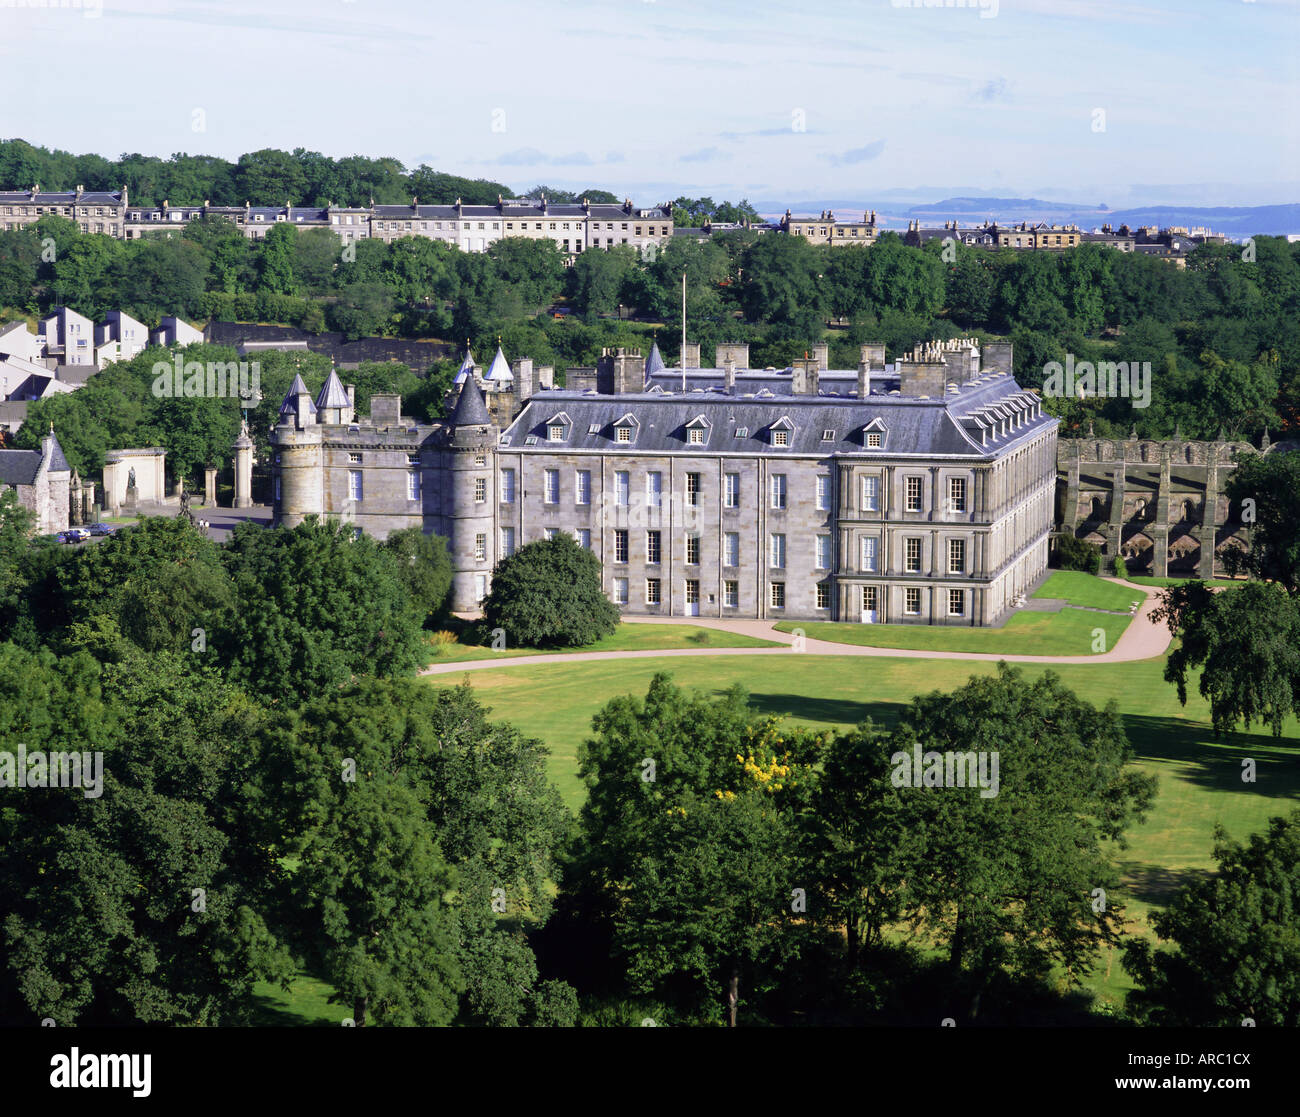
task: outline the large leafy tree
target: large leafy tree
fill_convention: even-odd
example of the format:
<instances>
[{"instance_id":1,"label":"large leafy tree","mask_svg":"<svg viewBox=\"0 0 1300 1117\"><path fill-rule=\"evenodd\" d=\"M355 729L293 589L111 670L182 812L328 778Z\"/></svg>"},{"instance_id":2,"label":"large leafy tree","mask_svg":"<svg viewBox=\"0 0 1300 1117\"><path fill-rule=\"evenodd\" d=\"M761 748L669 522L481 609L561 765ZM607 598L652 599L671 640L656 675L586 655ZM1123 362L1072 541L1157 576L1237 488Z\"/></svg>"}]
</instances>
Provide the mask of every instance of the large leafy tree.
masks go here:
<instances>
[{"instance_id":1,"label":"large leafy tree","mask_svg":"<svg viewBox=\"0 0 1300 1117\"><path fill-rule=\"evenodd\" d=\"M1216 831L1217 873L1183 887L1165 910L1152 913L1151 921L1161 939L1170 941L1173 949L1156 949L1146 939L1132 939L1125 947L1124 964L1139 986L1129 997L1126 1005L1141 1023L1165 1026L1239 1026L1248 1018L1255 1026L1300 1027L1300 810L1285 817L1271 818L1267 833L1252 835L1246 846L1232 841L1221 826Z\"/></svg>"},{"instance_id":2,"label":"large leafy tree","mask_svg":"<svg viewBox=\"0 0 1300 1117\"><path fill-rule=\"evenodd\" d=\"M241 789L249 777L247 751L229 748L229 742L248 739L261 714L245 697L202 669L169 653L142 655L128 651L119 663L102 669L83 653L62 660L0 644L0 747L11 754L18 748L97 754L102 785L80 788L0 788L0 841L7 853L0 866L0 903L4 966L0 979L0 1016L11 1024L49 1017L65 1025L207 1025L247 1023L253 1010L253 983L286 976L288 959L259 914L260 890L275 870L260 850L245 844Z\"/></svg>"},{"instance_id":3,"label":"large leafy tree","mask_svg":"<svg viewBox=\"0 0 1300 1117\"><path fill-rule=\"evenodd\" d=\"M825 740L753 715L743 692L734 688L715 700L680 690L663 674L655 676L644 700L629 696L612 699L593 719L594 734L579 749L580 772L590 792L580 814L580 834L566 878L565 914L593 938L588 951L602 951L620 971L610 976L631 992L662 996L691 1015L701 1012L716 1019L720 1009L734 1024L741 999L753 1000L770 990L800 939L793 890L808 887L812 872L800 836L806 814L813 809L814 766Z\"/></svg>"},{"instance_id":4,"label":"large leafy tree","mask_svg":"<svg viewBox=\"0 0 1300 1117\"><path fill-rule=\"evenodd\" d=\"M1119 877L1106 845L1123 844L1126 828L1142 818L1154 795L1155 780L1126 767L1132 752L1113 702L1100 711L1068 690L1052 671L1026 682L1019 671L1001 663L993 678L973 678L957 691L919 696L904 711L890 741L895 772L903 772L898 759L924 753L981 753L998 758L998 785L992 789L917 786L903 781L898 798L900 833L907 837L894 864L903 883L902 912L911 925L945 948L954 977L970 993L969 1014L977 1015L981 993L1000 970L1019 977L1044 978L1057 966L1074 982L1080 981L1101 945L1117 942L1122 908L1115 898ZM1103 889L1107 901L1099 907L1093 903L1095 889Z\"/></svg>"},{"instance_id":5,"label":"large leafy tree","mask_svg":"<svg viewBox=\"0 0 1300 1117\"><path fill-rule=\"evenodd\" d=\"M483 606L488 626L505 630L507 640L514 646L581 646L613 633L619 622L619 612L602 590L600 564L593 553L579 546L572 537L562 532L551 539L532 542L498 563L493 576L491 591Z\"/></svg>"},{"instance_id":6,"label":"large leafy tree","mask_svg":"<svg viewBox=\"0 0 1300 1117\"><path fill-rule=\"evenodd\" d=\"M1300 605L1275 583L1251 583L1217 594L1202 582L1196 581L1168 588L1152 620L1167 622L1171 632L1180 637L1165 663L1164 678L1176 684L1180 701L1186 703L1188 675L1200 668L1199 692L1210 702L1212 720L1216 733L1230 732L1241 722L1247 729L1255 720L1270 726L1275 736L1280 736L1285 719L1300 708Z\"/></svg>"},{"instance_id":7,"label":"large leafy tree","mask_svg":"<svg viewBox=\"0 0 1300 1117\"><path fill-rule=\"evenodd\" d=\"M388 982L402 978L396 946L365 948L361 923L387 910L411 923L375 923L377 940L394 936L404 957L442 989L437 1003L422 1007L398 1001L398 1012L439 1023L456 1007L444 1003L452 987L465 989L458 1016L465 1022L513 1025L541 1018L559 1002L556 989L537 982L537 966L521 928L543 924L548 916L556 850L566 832L566 813L546 775L543 749L508 725L490 724L467 687L437 691L413 680L368 680L315 700L283 718L268 738L267 757L276 793L268 797L271 840L311 855L295 876L296 912L288 915L289 934L300 937L307 954L324 964L331 975L348 977L348 953L363 952L356 965L368 980L347 987L350 1001L363 994L371 1012L389 1013L393 994ZM396 882L406 879L393 864L373 873L367 865L365 842L380 842L379 858L391 855L379 833L391 833L406 858L432 860L422 841L432 842L454 876L437 876L439 894L423 892L413 909L399 896ZM342 903L345 917L335 928L313 916ZM370 793L371 785L389 795L399 808L392 819L380 820L384 796ZM355 805L364 804L364 822L346 823ZM430 937L421 946L413 930L422 920ZM344 776L351 764L355 781Z\"/></svg>"},{"instance_id":8,"label":"large leafy tree","mask_svg":"<svg viewBox=\"0 0 1300 1117\"><path fill-rule=\"evenodd\" d=\"M138 525L120 530L97 546L80 549L61 565L59 580L63 601L59 614L69 626L60 639L81 644L94 632L115 631L145 652L187 652L199 647L198 655L214 656L206 644L228 625L233 601L232 582L220 559L218 547L185 520L150 517Z\"/></svg>"},{"instance_id":9,"label":"large leafy tree","mask_svg":"<svg viewBox=\"0 0 1300 1117\"><path fill-rule=\"evenodd\" d=\"M383 543L382 547L396 558L399 576L406 586L412 603L427 625L444 617L452 580L451 562L444 540L439 536L427 534L418 526L391 532Z\"/></svg>"},{"instance_id":10,"label":"large leafy tree","mask_svg":"<svg viewBox=\"0 0 1300 1117\"><path fill-rule=\"evenodd\" d=\"M292 529L269 529L241 523L222 555L234 582L236 613L216 641L234 679L265 698L294 701L347 683L356 674L388 676L413 672L421 656L420 619L399 574L394 557L367 535L354 537L348 525L311 518Z\"/></svg>"},{"instance_id":11,"label":"large leafy tree","mask_svg":"<svg viewBox=\"0 0 1300 1117\"><path fill-rule=\"evenodd\" d=\"M1293 453L1272 453L1263 455L1243 454L1229 478L1227 492L1234 520L1248 525L1248 545L1244 550L1232 549L1224 553L1225 566L1233 573L1245 573L1255 578L1276 582L1291 595L1300 595L1300 455Z\"/></svg>"}]
</instances>

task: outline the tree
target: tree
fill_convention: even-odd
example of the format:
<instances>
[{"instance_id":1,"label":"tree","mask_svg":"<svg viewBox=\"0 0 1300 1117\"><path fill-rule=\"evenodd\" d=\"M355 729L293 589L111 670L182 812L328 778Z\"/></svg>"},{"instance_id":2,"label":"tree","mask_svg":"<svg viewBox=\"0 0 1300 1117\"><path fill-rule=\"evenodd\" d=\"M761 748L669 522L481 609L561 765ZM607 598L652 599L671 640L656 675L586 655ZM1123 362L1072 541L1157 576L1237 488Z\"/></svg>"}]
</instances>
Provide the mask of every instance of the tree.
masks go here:
<instances>
[{"instance_id":1,"label":"tree","mask_svg":"<svg viewBox=\"0 0 1300 1117\"><path fill-rule=\"evenodd\" d=\"M95 547L79 549L62 569L60 579L63 600L61 612L72 630L61 634L64 641L78 642L103 629L103 622L144 652L192 652L197 642L201 648L228 623L233 596L230 578L220 560L220 549L185 520L150 517L138 525L120 530Z\"/></svg>"},{"instance_id":2,"label":"tree","mask_svg":"<svg viewBox=\"0 0 1300 1117\"><path fill-rule=\"evenodd\" d=\"M1166 910L1154 912L1150 919L1160 938L1172 942L1174 949L1154 949L1147 940L1136 938L1126 944L1123 963L1139 986L1127 998L1127 1008L1144 1025L1194 1027L1238 1027L1246 1020L1259 1027L1295 1027L1300 1025L1300 810L1270 820L1267 834L1251 836L1246 847L1232 841L1222 826L1216 828L1215 858L1218 871L1179 890Z\"/></svg>"},{"instance_id":3,"label":"tree","mask_svg":"<svg viewBox=\"0 0 1300 1117\"><path fill-rule=\"evenodd\" d=\"M468 686L436 690L416 681L364 679L338 692L324 694L282 719L265 737L272 792L265 801L264 831L287 848L319 849L320 861L295 882L295 909L287 913L286 925L316 945L307 947L335 972L347 972L342 960L362 918L350 915L342 930L317 929L317 913L340 901L348 913L407 912L414 919L390 877L362 871L367 847L336 827L334 819L361 790L371 818L366 827L405 835L403 848L428 859L415 833L431 842L455 879L416 911L441 930L421 945L399 925L381 924L379 938L394 934L419 972L431 972L444 1000L452 984L465 991L458 1018L465 1023L514 1026L563 1008L548 1005L559 993L537 984L537 966L521 927L546 923L557 850L567 831L567 813L547 775L543 747L508 725L491 724ZM380 958L366 957L371 984L354 983L355 990L388 990L389 979L401 980L394 947ZM382 819L382 787L399 806L395 819ZM346 898L334 880L339 875L350 879ZM456 1008L439 1002L436 1009L448 1020ZM373 992L364 992L370 1012L377 1011ZM355 764L356 782L340 777Z\"/></svg>"},{"instance_id":4,"label":"tree","mask_svg":"<svg viewBox=\"0 0 1300 1117\"><path fill-rule=\"evenodd\" d=\"M1263 455L1243 454L1228 479L1227 494L1235 518L1248 524L1248 545L1244 550L1235 548L1224 551L1224 564L1231 574L1243 573L1254 578L1276 582L1292 596L1300 595L1300 457L1293 453L1273 453Z\"/></svg>"},{"instance_id":5,"label":"tree","mask_svg":"<svg viewBox=\"0 0 1300 1117\"><path fill-rule=\"evenodd\" d=\"M452 567L444 540L439 536L425 533L419 526L391 532L381 546L396 558L399 577L405 584L412 604L427 625L437 622L445 616L452 580Z\"/></svg>"},{"instance_id":6,"label":"tree","mask_svg":"<svg viewBox=\"0 0 1300 1117\"><path fill-rule=\"evenodd\" d=\"M628 696L612 699L593 719L593 736L579 746L579 768L590 792L580 814L580 834L566 873L564 911L591 938L586 953L609 958L624 969L620 979L634 992L654 992L694 1012L714 1016L723 1004L733 1025L742 994L756 999L773 987L785 960L800 942L792 890L811 878L799 836L801 819L813 808L816 763L826 739L752 714L743 691L733 688L717 699L686 693L658 673L643 700Z\"/></svg>"},{"instance_id":7,"label":"tree","mask_svg":"<svg viewBox=\"0 0 1300 1117\"><path fill-rule=\"evenodd\" d=\"M1074 984L1086 973L1100 946L1118 941L1122 907L1115 899L1119 876L1102 842L1124 842L1125 828L1142 818L1154 795L1155 780L1125 767L1132 754L1113 700L1101 712L1066 689L1052 671L1028 683L1019 671L1001 663L994 678L974 678L953 693L919 696L903 712L891 739L891 783L900 790L900 845L896 873L903 882L902 911L909 923L946 947L953 980L970 993L970 1017L977 1016L981 995L997 973L1042 979L1058 966ZM917 754L937 758L942 775L945 753L984 755L985 771L996 786L931 786L934 760L924 759L926 778L910 767ZM1100 888L1107 898L1098 911L1093 890Z\"/></svg>"},{"instance_id":8,"label":"tree","mask_svg":"<svg viewBox=\"0 0 1300 1117\"><path fill-rule=\"evenodd\" d=\"M414 671L421 658L420 621L392 556L366 535L355 537L345 524L311 518L291 529L268 529L241 523L222 553L235 584L235 613L229 625L217 635L216 644L234 679L267 699L289 702L346 684L354 675L394 676Z\"/></svg>"},{"instance_id":9,"label":"tree","mask_svg":"<svg viewBox=\"0 0 1300 1117\"><path fill-rule=\"evenodd\" d=\"M846 952L850 965L856 960L861 947L879 947L885 929L901 912L902 881L896 871L896 854L902 835L900 792L889 784L889 743L886 734L867 721L851 733L838 735L827 750L815 800L817 806L808 819L819 897L824 897L824 909L815 913L817 918L845 930Z\"/></svg>"},{"instance_id":10,"label":"tree","mask_svg":"<svg viewBox=\"0 0 1300 1117\"><path fill-rule=\"evenodd\" d=\"M11 1024L49 1017L61 1025L211 1025L247 1023L253 1011L253 986L258 979L281 980L289 973L288 959L258 912L263 882L274 879L275 868L258 849L244 844L243 804L248 775L246 751L228 744L249 739L260 715L241 693L169 653L128 653L120 663L102 668L83 653L62 659L0 644L0 743L11 756L16 747L100 758L81 772L82 786L4 792L0 837L7 854L0 864L0 937L5 965L0 973L0 1019Z\"/></svg>"},{"instance_id":11,"label":"tree","mask_svg":"<svg viewBox=\"0 0 1300 1117\"><path fill-rule=\"evenodd\" d=\"M758 239L746 252L744 258L744 275L739 294L740 304L748 321L769 323L776 337L807 341L821 336L825 297L819 274L824 266L825 256L804 238L795 236L765 236Z\"/></svg>"},{"instance_id":12,"label":"tree","mask_svg":"<svg viewBox=\"0 0 1300 1117\"><path fill-rule=\"evenodd\" d=\"M625 284L633 272L636 262L635 251L629 246L618 245L609 250L591 249L581 254L570 271L570 298L575 309L590 322L600 315L614 312L623 295Z\"/></svg>"},{"instance_id":13,"label":"tree","mask_svg":"<svg viewBox=\"0 0 1300 1117\"><path fill-rule=\"evenodd\" d=\"M1275 583L1251 583L1217 594L1203 582L1195 581L1165 589L1159 608L1151 615L1154 622L1164 621L1179 641L1169 654L1164 671L1165 680L1176 684L1180 703L1186 704L1188 672L1200 668L1199 692L1210 702L1212 721L1216 734L1232 731L1240 721L1247 729L1257 720L1271 727L1274 736L1280 736L1285 719L1300 708L1300 603Z\"/></svg>"},{"instance_id":14,"label":"tree","mask_svg":"<svg viewBox=\"0 0 1300 1117\"><path fill-rule=\"evenodd\" d=\"M499 562L493 574L491 591L483 605L488 627L504 629L511 644L541 647L582 646L614 633L619 621L619 611L602 590L600 561L568 535L560 532L552 539L532 542Z\"/></svg>"},{"instance_id":15,"label":"tree","mask_svg":"<svg viewBox=\"0 0 1300 1117\"><path fill-rule=\"evenodd\" d=\"M330 325L344 334L349 340L382 335L388 332L394 304L392 294L380 283L358 283L345 288L341 293L337 302L331 305L327 313L327 319Z\"/></svg>"}]
</instances>

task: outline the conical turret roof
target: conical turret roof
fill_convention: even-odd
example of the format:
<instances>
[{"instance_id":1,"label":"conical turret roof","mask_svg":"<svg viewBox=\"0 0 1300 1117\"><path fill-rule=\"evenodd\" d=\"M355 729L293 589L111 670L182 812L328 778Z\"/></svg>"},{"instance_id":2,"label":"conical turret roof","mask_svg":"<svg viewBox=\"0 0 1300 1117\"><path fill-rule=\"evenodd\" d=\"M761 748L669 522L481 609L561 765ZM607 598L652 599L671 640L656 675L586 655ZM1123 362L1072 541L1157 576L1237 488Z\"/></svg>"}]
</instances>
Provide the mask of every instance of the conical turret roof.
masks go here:
<instances>
[{"instance_id":1,"label":"conical turret roof","mask_svg":"<svg viewBox=\"0 0 1300 1117\"><path fill-rule=\"evenodd\" d=\"M491 383L498 383L506 381L512 381L514 377L500 344L484 379Z\"/></svg>"},{"instance_id":2,"label":"conical turret roof","mask_svg":"<svg viewBox=\"0 0 1300 1117\"><path fill-rule=\"evenodd\" d=\"M327 409L346 408L351 406L346 390L335 370L332 369L315 404L317 410Z\"/></svg>"},{"instance_id":3,"label":"conical turret roof","mask_svg":"<svg viewBox=\"0 0 1300 1117\"><path fill-rule=\"evenodd\" d=\"M463 384L452 417L452 425L456 427L490 425L491 420L482 391L474 379L470 376Z\"/></svg>"},{"instance_id":4,"label":"conical turret roof","mask_svg":"<svg viewBox=\"0 0 1300 1117\"><path fill-rule=\"evenodd\" d=\"M647 378L651 375L663 370L666 367L664 362L656 340L652 344L651 350L646 360L645 369L645 374Z\"/></svg>"},{"instance_id":5,"label":"conical turret roof","mask_svg":"<svg viewBox=\"0 0 1300 1117\"><path fill-rule=\"evenodd\" d=\"M475 363L472 351L467 344L466 354L453 380L453 384L461 384L468 378L472 376L473 371L475 367Z\"/></svg>"},{"instance_id":6,"label":"conical turret roof","mask_svg":"<svg viewBox=\"0 0 1300 1117\"><path fill-rule=\"evenodd\" d=\"M279 415L291 414L298 415L298 400L301 395L308 395L307 406L309 414L315 414L316 406L311 400L306 386L300 374L296 374L290 386L279 410Z\"/></svg>"}]
</instances>

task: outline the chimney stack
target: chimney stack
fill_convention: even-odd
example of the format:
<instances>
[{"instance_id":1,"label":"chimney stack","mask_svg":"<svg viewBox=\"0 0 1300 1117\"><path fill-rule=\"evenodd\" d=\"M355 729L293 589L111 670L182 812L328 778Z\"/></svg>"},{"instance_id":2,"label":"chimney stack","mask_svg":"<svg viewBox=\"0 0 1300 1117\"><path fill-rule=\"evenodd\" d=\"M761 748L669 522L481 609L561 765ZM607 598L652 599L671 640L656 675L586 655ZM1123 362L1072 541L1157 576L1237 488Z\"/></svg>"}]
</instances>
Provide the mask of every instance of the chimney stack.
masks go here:
<instances>
[{"instance_id":1,"label":"chimney stack","mask_svg":"<svg viewBox=\"0 0 1300 1117\"><path fill-rule=\"evenodd\" d=\"M866 360L861 360L858 366L857 383L858 396L863 399L868 398L870 393L871 373L870 363Z\"/></svg>"},{"instance_id":2,"label":"chimney stack","mask_svg":"<svg viewBox=\"0 0 1300 1117\"><path fill-rule=\"evenodd\" d=\"M681 359L681 367L685 369L698 369L700 366L700 345L696 342L685 342Z\"/></svg>"},{"instance_id":3,"label":"chimney stack","mask_svg":"<svg viewBox=\"0 0 1300 1117\"><path fill-rule=\"evenodd\" d=\"M734 392L735 384L735 376L736 368L734 360L728 357L724 365L724 386L727 392Z\"/></svg>"},{"instance_id":4,"label":"chimney stack","mask_svg":"<svg viewBox=\"0 0 1300 1117\"><path fill-rule=\"evenodd\" d=\"M532 358L519 358L515 363L514 369L516 400L521 405L533 395L535 390L534 365Z\"/></svg>"},{"instance_id":5,"label":"chimney stack","mask_svg":"<svg viewBox=\"0 0 1300 1117\"><path fill-rule=\"evenodd\" d=\"M816 362L816 369L819 371L824 371L828 369L829 354L829 345L825 343L820 343L812 345L812 356Z\"/></svg>"}]
</instances>

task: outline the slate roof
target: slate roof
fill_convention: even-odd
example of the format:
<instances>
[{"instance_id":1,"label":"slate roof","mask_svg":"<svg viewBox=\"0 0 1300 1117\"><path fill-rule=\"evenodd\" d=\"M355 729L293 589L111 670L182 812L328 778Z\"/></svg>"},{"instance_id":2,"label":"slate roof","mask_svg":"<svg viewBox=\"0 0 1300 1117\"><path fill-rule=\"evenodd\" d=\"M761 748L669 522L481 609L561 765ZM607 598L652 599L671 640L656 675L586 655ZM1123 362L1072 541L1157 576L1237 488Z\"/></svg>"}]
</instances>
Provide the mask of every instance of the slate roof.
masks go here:
<instances>
[{"instance_id":1,"label":"slate roof","mask_svg":"<svg viewBox=\"0 0 1300 1117\"><path fill-rule=\"evenodd\" d=\"M0 450L0 482L9 485L29 485L34 482L42 457L41 452L36 450Z\"/></svg>"},{"instance_id":2,"label":"slate roof","mask_svg":"<svg viewBox=\"0 0 1300 1117\"><path fill-rule=\"evenodd\" d=\"M661 371L666 367L656 341L653 341L651 349L645 364L645 374L647 382L654 373Z\"/></svg>"},{"instance_id":3,"label":"slate roof","mask_svg":"<svg viewBox=\"0 0 1300 1117\"><path fill-rule=\"evenodd\" d=\"M671 216L671 210L661 206L641 207L633 206L630 211L619 204L594 203L586 210L581 203L566 203L548 202L544 211L539 201L523 204L516 200L509 200L499 205L462 205L458 211L456 205L376 205L373 209L374 217L381 219L425 219L462 220L481 219L582 220L589 217L593 220L610 221L649 220L653 221L668 220Z\"/></svg>"},{"instance_id":4,"label":"slate roof","mask_svg":"<svg viewBox=\"0 0 1300 1117\"><path fill-rule=\"evenodd\" d=\"M346 390L335 370L332 369L315 403L317 411L328 408L347 408L351 406Z\"/></svg>"},{"instance_id":5,"label":"slate roof","mask_svg":"<svg viewBox=\"0 0 1300 1117\"><path fill-rule=\"evenodd\" d=\"M466 354L453 380L453 385L463 383L466 379L472 375L475 365L472 350L467 347Z\"/></svg>"},{"instance_id":6,"label":"slate roof","mask_svg":"<svg viewBox=\"0 0 1300 1117\"><path fill-rule=\"evenodd\" d=\"M71 468L57 439L52 430L42 442L43 452L48 451L49 457L47 468L50 472L71 471Z\"/></svg>"},{"instance_id":7,"label":"slate roof","mask_svg":"<svg viewBox=\"0 0 1300 1117\"><path fill-rule=\"evenodd\" d=\"M828 455L990 457L1059 421L1041 411L1041 401L1031 393L1022 392L1009 375L991 375L934 400L880 394L864 400L854 396L737 396L718 391L656 392L616 395L550 389L535 394L502 437L502 446L513 449L647 453L708 453L785 456ZM562 410L571 423L563 442L548 442L547 423ZM630 413L638 421L632 443L615 443L614 425ZM710 428L704 445L688 444L686 427L701 415ZM786 447L774 445L770 430L784 418L792 428ZM885 431L883 447L868 450L864 436L867 428ZM1010 420L1014 415L1022 419L1018 427Z\"/></svg>"},{"instance_id":8,"label":"slate roof","mask_svg":"<svg viewBox=\"0 0 1300 1117\"><path fill-rule=\"evenodd\" d=\"M279 411L280 416L287 414L298 415L298 398L300 394L307 394L307 389L300 374L296 374L285 396ZM317 409L308 394L307 405L309 414L315 414Z\"/></svg>"},{"instance_id":9,"label":"slate roof","mask_svg":"<svg viewBox=\"0 0 1300 1117\"><path fill-rule=\"evenodd\" d=\"M504 356L501 346L499 345L491 364L484 378L488 382L496 382L513 381L514 377L508 362Z\"/></svg>"},{"instance_id":10,"label":"slate roof","mask_svg":"<svg viewBox=\"0 0 1300 1117\"><path fill-rule=\"evenodd\" d=\"M490 425L491 421L482 392L473 377L467 379L462 386L450 423L455 427L464 426L477 426Z\"/></svg>"},{"instance_id":11,"label":"slate roof","mask_svg":"<svg viewBox=\"0 0 1300 1117\"><path fill-rule=\"evenodd\" d=\"M116 191L108 192L103 191L85 192L78 198L75 191L40 191L33 200L30 190L0 192L0 204L59 205L119 205L122 200L121 193Z\"/></svg>"}]
</instances>

